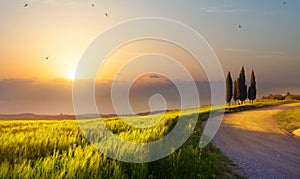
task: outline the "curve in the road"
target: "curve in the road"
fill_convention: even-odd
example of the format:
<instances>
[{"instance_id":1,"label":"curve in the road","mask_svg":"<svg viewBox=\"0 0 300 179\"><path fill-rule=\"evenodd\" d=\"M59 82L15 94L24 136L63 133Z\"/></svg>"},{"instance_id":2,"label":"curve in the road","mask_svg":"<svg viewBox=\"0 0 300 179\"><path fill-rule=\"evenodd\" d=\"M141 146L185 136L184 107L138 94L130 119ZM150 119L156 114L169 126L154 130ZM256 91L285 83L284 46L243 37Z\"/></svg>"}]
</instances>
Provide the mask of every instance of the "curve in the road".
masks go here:
<instances>
[{"instance_id":1,"label":"curve in the road","mask_svg":"<svg viewBox=\"0 0 300 179\"><path fill-rule=\"evenodd\" d=\"M283 105L270 107L235 113L225 115L221 126L217 134L213 140L213 143L229 158L241 168L241 174L248 178L300 178L300 139L293 136L278 127L274 122L274 115L284 110L299 107L300 103L292 103Z\"/></svg>"}]
</instances>

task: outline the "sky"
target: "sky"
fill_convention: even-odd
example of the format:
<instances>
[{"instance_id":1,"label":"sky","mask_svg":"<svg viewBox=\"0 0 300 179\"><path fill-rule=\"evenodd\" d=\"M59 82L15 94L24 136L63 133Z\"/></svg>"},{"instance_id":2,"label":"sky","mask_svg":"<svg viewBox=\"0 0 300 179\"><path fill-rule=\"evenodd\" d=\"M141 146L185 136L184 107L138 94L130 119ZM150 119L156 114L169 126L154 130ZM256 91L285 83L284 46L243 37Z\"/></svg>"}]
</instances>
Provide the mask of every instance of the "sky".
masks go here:
<instances>
[{"instance_id":1,"label":"sky","mask_svg":"<svg viewBox=\"0 0 300 179\"><path fill-rule=\"evenodd\" d=\"M204 37L216 54L221 64L225 76L229 70L235 80L242 66L245 66L247 81L253 68L257 79L258 97L272 93L300 93L299 67L300 63L300 10L300 0L286 0L286 5L280 0L193 0L186 1L174 0L125 0L102 1L98 0L0 0L0 113L6 114L32 112L30 113L46 114L73 113L72 94L73 75L82 55L90 44L103 32L116 24L136 18L149 17L158 17L172 19L188 25ZM110 100L109 89L112 80L115 75L119 75L119 80L126 82L129 78L131 72L139 68L135 66L120 73L122 65L137 55L145 53L159 53L171 56L179 61L191 74L197 83L204 104L208 103L209 89L207 85L207 78L201 66L197 65L190 54L175 45L161 41L143 40L128 44L118 49L108 57L102 72L97 75L96 94L101 113L114 113ZM178 92L167 78L153 74L146 74L138 79L132 88L130 99L135 112L141 112L149 110L148 101L152 94L159 92L168 100L168 108L177 108L180 103L178 98ZM173 69L161 64L157 67L167 70L184 84L184 79ZM157 57L147 56L149 61ZM117 38L127 34L119 34ZM27 2L28 6L24 7Z\"/></svg>"}]
</instances>

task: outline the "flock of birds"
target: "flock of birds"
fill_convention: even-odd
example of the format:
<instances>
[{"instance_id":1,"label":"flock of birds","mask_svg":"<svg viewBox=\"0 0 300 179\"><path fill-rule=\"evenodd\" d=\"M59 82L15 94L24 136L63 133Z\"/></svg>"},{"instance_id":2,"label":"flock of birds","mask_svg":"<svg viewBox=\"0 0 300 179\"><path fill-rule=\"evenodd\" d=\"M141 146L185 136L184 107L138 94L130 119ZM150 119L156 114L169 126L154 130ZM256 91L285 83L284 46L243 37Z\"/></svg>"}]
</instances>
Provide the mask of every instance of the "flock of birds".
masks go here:
<instances>
[{"instance_id":1,"label":"flock of birds","mask_svg":"<svg viewBox=\"0 0 300 179\"><path fill-rule=\"evenodd\" d=\"M25 8L29 6L29 3L25 3L24 5L24 9ZM93 3L90 5L93 7L95 7L95 4ZM108 17L108 13L103 14L107 17Z\"/></svg>"},{"instance_id":2,"label":"flock of birds","mask_svg":"<svg viewBox=\"0 0 300 179\"><path fill-rule=\"evenodd\" d=\"M25 3L24 5L24 9L25 8L29 6L29 3ZM240 23L238 26L239 30L240 29L243 27ZM283 1L282 4L286 5L287 3L287 1ZM108 17L108 13L107 12L103 14L106 15L104 16ZM95 4L93 3L90 5L93 7L95 7ZM45 57L45 60L48 60L49 58L49 56Z\"/></svg>"},{"instance_id":3,"label":"flock of birds","mask_svg":"<svg viewBox=\"0 0 300 179\"><path fill-rule=\"evenodd\" d=\"M24 9L25 8L29 6L29 3L25 3L24 5ZM51 57L47 56L43 59L48 60L49 60L49 58ZM103 14L106 15L104 16L108 17L108 13L107 12ZM93 3L90 5L93 7L95 7L95 4Z\"/></svg>"}]
</instances>

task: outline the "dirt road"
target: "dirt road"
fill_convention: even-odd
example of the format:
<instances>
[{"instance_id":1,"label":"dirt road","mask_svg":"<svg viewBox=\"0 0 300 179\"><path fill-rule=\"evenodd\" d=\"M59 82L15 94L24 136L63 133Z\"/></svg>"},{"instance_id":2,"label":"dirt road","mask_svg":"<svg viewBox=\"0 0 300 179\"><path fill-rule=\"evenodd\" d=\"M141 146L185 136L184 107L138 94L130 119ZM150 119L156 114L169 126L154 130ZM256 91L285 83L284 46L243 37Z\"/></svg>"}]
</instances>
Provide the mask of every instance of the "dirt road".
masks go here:
<instances>
[{"instance_id":1,"label":"dirt road","mask_svg":"<svg viewBox=\"0 0 300 179\"><path fill-rule=\"evenodd\" d=\"M289 104L247 111L225 115L223 122L217 134L213 140L213 142L221 151L238 165L241 171L241 174L248 178L300 178L300 139L295 137L280 129L274 122L274 116L281 111L299 106L299 103Z\"/></svg>"}]
</instances>

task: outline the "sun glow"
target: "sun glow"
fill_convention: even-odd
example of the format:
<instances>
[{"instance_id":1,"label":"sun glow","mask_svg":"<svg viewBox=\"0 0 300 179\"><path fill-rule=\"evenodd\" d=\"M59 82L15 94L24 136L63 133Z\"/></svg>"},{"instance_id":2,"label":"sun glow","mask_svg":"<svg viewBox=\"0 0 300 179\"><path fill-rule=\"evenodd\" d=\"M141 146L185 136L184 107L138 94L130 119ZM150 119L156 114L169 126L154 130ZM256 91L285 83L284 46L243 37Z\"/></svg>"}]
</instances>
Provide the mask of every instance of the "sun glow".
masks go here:
<instances>
[{"instance_id":1,"label":"sun glow","mask_svg":"<svg viewBox=\"0 0 300 179\"><path fill-rule=\"evenodd\" d=\"M68 74L68 78L72 80L74 80L75 76L75 73L76 71L77 70L73 69L69 71Z\"/></svg>"}]
</instances>

